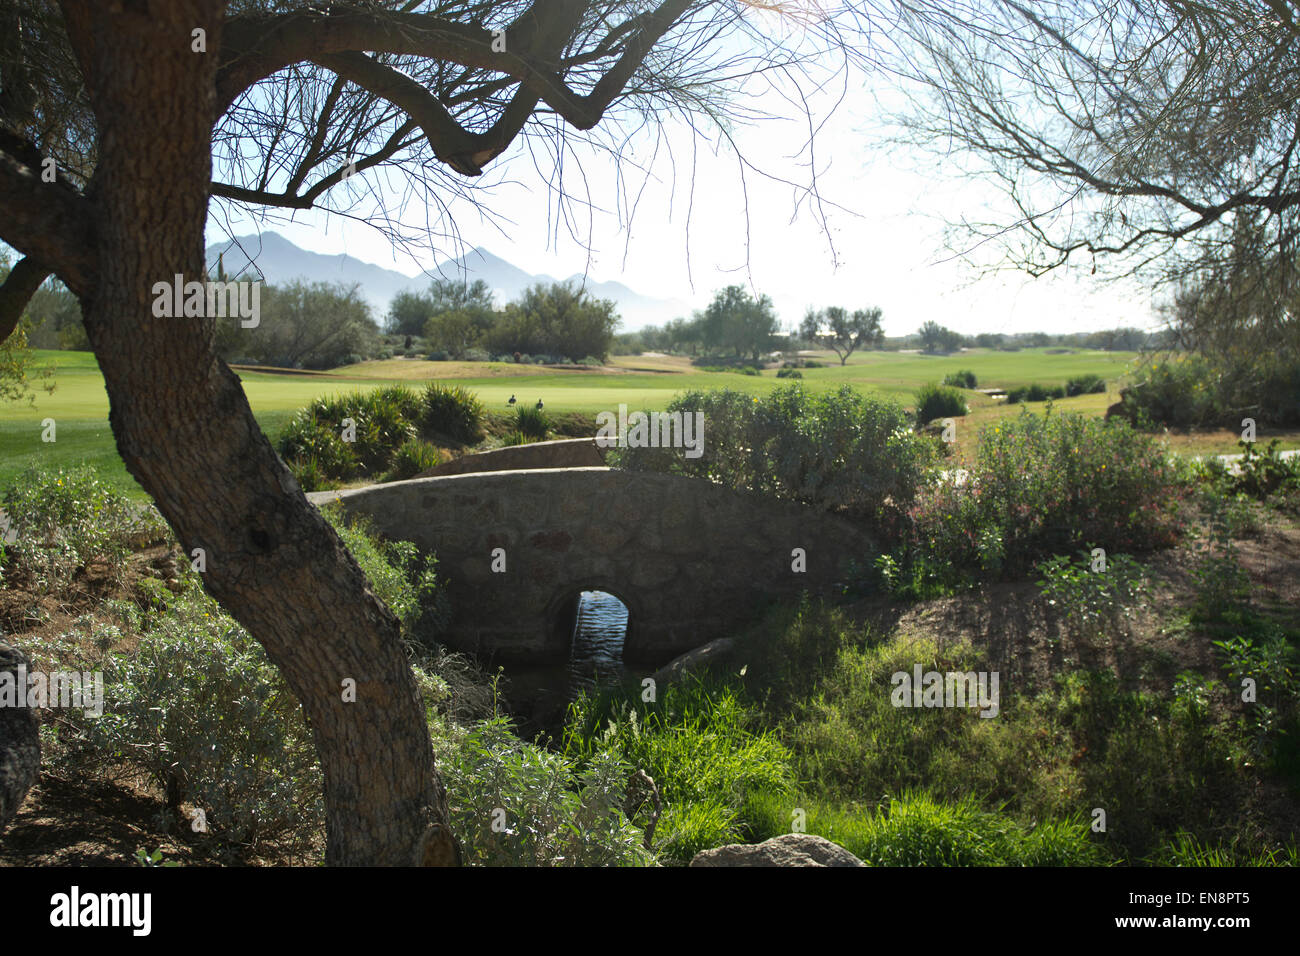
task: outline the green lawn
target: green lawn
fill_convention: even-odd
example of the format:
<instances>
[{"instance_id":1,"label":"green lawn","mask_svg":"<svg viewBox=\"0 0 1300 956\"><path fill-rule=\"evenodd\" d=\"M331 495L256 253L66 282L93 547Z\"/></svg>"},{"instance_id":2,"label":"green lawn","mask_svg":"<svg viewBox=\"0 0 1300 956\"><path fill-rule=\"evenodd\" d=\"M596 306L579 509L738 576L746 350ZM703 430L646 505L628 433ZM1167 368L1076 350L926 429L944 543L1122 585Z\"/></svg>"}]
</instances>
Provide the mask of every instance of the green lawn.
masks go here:
<instances>
[{"instance_id":1,"label":"green lawn","mask_svg":"<svg viewBox=\"0 0 1300 956\"><path fill-rule=\"evenodd\" d=\"M450 379L477 392L489 408L505 410L510 395L529 405L542 398L551 412L594 414L626 403L630 408L651 410L664 407L677 393L690 388L729 387L757 395L783 383L771 369L757 377L692 369L686 359L648 356L618 357L610 369L533 369L504 363L439 363L394 359L320 373L294 374L259 371L240 371L248 399L263 429L273 438L295 412L316 396L359 388L368 389L400 381L416 386L433 378ZM816 391L848 384L910 404L915 388L961 368L974 370L981 387L1063 383L1069 377L1093 372L1107 378L1108 394L1085 396L1056 404L1097 414L1117 398L1118 381L1129 370L1135 354L1080 351L1053 354L1052 350L1035 349L1012 352L977 350L950 357L882 352L857 353L842 367L830 352L822 356L828 367L803 370L803 383ZM37 358L56 367L54 393L37 392L34 405L23 402L0 404L0 486L30 464L42 461L63 464L84 460L98 467L113 484L138 496L143 494L119 460L108 424L108 402L99 369L91 353L41 351ZM980 423L1016 411L971 394L972 414L958 427L962 451L968 453ZM42 419L55 419L58 439L53 443L41 442ZM1233 437L1226 435L1200 450L1233 451Z\"/></svg>"}]
</instances>

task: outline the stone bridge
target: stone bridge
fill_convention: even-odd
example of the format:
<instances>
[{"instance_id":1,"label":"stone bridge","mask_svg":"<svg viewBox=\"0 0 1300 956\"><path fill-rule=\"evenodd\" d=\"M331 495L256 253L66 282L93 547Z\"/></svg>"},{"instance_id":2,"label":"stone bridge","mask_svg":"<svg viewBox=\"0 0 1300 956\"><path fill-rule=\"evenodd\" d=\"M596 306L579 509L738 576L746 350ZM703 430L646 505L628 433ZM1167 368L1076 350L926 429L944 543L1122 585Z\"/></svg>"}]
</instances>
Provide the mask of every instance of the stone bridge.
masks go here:
<instances>
[{"instance_id":1,"label":"stone bridge","mask_svg":"<svg viewBox=\"0 0 1300 956\"><path fill-rule=\"evenodd\" d=\"M701 645L753 619L771 598L825 589L845 579L851 561L868 562L877 551L872 536L857 524L792 503L731 491L701 479L591 467L486 472L417 479L307 496L318 505L339 499L347 511L367 515L382 534L437 553L439 574L447 581L454 618L446 644L485 658L509 661L562 660L568 654L579 594L584 590L603 590L619 598L629 610L624 660L653 666Z\"/></svg>"}]
</instances>

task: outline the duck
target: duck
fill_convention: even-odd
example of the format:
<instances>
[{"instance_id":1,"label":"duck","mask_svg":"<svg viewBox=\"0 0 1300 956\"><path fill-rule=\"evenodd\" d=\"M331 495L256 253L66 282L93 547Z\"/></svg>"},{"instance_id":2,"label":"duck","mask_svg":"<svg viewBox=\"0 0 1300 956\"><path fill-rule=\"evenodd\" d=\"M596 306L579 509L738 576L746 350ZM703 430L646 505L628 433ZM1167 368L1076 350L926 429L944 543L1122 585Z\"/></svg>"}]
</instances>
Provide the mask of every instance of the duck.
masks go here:
<instances>
[{"instance_id":1,"label":"duck","mask_svg":"<svg viewBox=\"0 0 1300 956\"><path fill-rule=\"evenodd\" d=\"M512 394L509 399L507 404L512 406L516 404L516 396Z\"/></svg>"},{"instance_id":2,"label":"duck","mask_svg":"<svg viewBox=\"0 0 1300 956\"><path fill-rule=\"evenodd\" d=\"M536 404L536 410L541 411L544 407L544 403L540 398Z\"/></svg>"}]
</instances>

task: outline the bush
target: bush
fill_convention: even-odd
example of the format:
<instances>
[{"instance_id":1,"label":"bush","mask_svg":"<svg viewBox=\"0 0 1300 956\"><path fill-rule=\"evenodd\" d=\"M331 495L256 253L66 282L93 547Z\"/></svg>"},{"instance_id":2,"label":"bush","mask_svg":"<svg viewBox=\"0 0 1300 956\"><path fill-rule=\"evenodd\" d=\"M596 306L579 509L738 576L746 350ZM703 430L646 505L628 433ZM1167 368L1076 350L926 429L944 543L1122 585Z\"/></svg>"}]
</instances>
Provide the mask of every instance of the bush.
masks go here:
<instances>
[{"instance_id":1,"label":"bush","mask_svg":"<svg viewBox=\"0 0 1300 956\"><path fill-rule=\"evenodd\" d=\"M1092 556L1085 552L1077 565L1061 554L1042 563L1037 567L1043 578L1038 583L1049 604L1055 608L1075 635L1085 638L1097 637L1109 628L1115 629L1119 616L1127 614L1144 590L1142 567L1129 556L1120 554L1105 556L1105 564L1094 570Z\"/></svg>"},{"instance_id":2,"label":"bush","mask_svg":"<svg viewBox=\"0 0 1300 956\"><path fill-rule=\"evenodd\" d=\"M803 379L802 372L795 368L784 367L776 372L776 377L784 379L784 378Z\"/></svg>"},{"instance_id":3,"label":"bush","mask_svg":"<svg viewBox=\"0 0 1300 956\"><path fill-rule=\"evenodd\" d=\"M505 718L496 718L468 728L449 727L435 743L439 771L451 796L451 825L461 843L465 863L473 865L542 866L586 866L645 865L653 859L641 846L642 832L624 817L621 807L631 770L616 752L602 748L580 763L518 739Z\"/></svg>"},{"instance_id":4,"label":"bush","mask_svg":"<svg viewBox=\"0 0 1300 956\"><path fill-rule=\"evenodd\" d=\"M982 574L1021 573L1047 557L1101 547L1109 553L1146 551L1172 545L1181 530L1180 503L1186 495L1176 465L1162 445L1120 421L1065 414L1042 417L1025 412L1017 419L986 426L981 432L976 461L963 485L945 481L925 490L901 531L903 554L898 561L907 580L915 580L909 572L920 568L952 583L975 580Z\"/></svg>"},{"instance_id":5,"label":"bush","mask_svg":"<svg viewBox=\"0 0 1300 956\"><path fill-rule=\"evenodd\" d=\"M814 395L798 382L778 387L761 398L728 389L687 392L672 399L668 413L702 413L705 429L702 456L687 459L681 449L647 448L611 449L607 460L629 470L666 472L706 478L730 488L758 492L825 508L872 516L889 501L892 507L904 507L912 500L925 470L937 458L934 443L910 430L906 414L897 403L864 396L850 386Z\"/></svg>"},{"instance_id":6,"label":"bush","mask_svg":"<svg viewBox=\"0 0 1300 956\"><path fill-rule=\"evenodd\" d=\"M451 356L450 353L444 350L437 350L427 354L426 357L427 361L442 362L451 360Z\"/></svg>"},{"instance_id":7,"label":"bush","mask_svg":"<svg viewBox=\"0 0 1300 956\"><path fill-rule=\"evenodd\" d=\"M943 385L952 387L970 390L974 390L977 386L977 379L975 373L969 370L961 370L947 375L943 381Z\"/></svg>"},{"instance_id":8,"label":"bush","mask_svg":"<svg viewBox=\"0 0 1300 956\"><path fill-rule=\"evenodd\" d=\"M969 410L964 398L955 389L930 383L921 387L916 393L916 415L918 423L925 424L935 419L949 417L959 417L967 415Z\"/></svg>"},{"instance_id":9,"label":"bush","mask_svg":"<svg viewBox=\"0 0 1300 956\"><path fill-rule=\"evenodd\" d=\"M515 431L533 441L542 441L546 439L553 425L543 410L521 404L517 406L516 413L517 417Z\"/></svg>"},{"instance_id":10,"label":"bush","mask_svg":"<svg viewBox=\"0 0 1300 956\"><path fill-rule=\"evenodd\" d=\"M1066 389L1062 386L1047 386L1035 384L1010 389L1007 393L1007 404L1016 404L1028 402L1038 402L1061 399L1066 397Z\"/></svg>"},{"instance_id":11,"label":"bush","mask_svg":"<svg viewBox=\"0 0 1300 956\"><path fill-rule=\"evenodd\" d=\"M351 444L342 441L341 426L334 426L317 418L310 408L296 414L282 432L278 442L278 450L298 478L305 491L319 490L326 479L348 480L360 467Z\"/></svg>"},{"instance_id":12,"label":"bush","mask_svg":"<svg viewBox=\"0 0 1300 956\"><path fill-rule=\"evenodd\" d=\"M472 362L487 362L491 361L491 356L487 351L479 347L470 347L464 351L463 361Z\"/></svg>"},{"instance_id":13,"label":"bush","mask_svg":"<svg viewBox=\"0 0 1300 956\"><path fill-rule=\"evenodd\" d=\"M475 444L482 440L485 434L483 426L485 408L481 400L472 392L462 387L433 382L428 385L423 394L423 408L420 420L422 427L428 431L446 436L454 441L469 445Z\"/></svg>"},{"instance_id":14,"label":"bush","mask_svg":"<svg viewBox=\"0 0 1300 956\"><path fill-rule=\"evenodd\" d=\"M412 478L440 464L441 458L436 448L423 440L412 438L400 447L395 455L389 471L385 477L384 481L396 481Z\"/></svg>"},{"instance_id":15,"label":"bush","mask_svg":"<svg viewBox=\"0 0 1300 956\"><path fill-rule=\"evenodd\" d=\"M1068 379L1065 386L1065 397L1072 397L1086 394L1105 393L1106 385L1104 378L1094 374L1088 374Z\"/></svg>"},{"instance_id":16,"label":"bush","mask_svg":"<svg viewBox=\"0 0 1300 956\"><path fill-rule=\"evenodd\" d=\"M1192 353L1143 366L1136 374L1132 385L1122 393L1126 413L1130 420L1171 428L1219 427L1238 430L1244 417L1254 418L1257 423L1289 428L1300 424L1300 357L1281 351L1267 356L1247 352L1240 356L1209 359Z\"/></svg>"},{"instance_id":17,"label":"bush","mask_svg":"<svg viewBox=\"0 0 1300 956\"><path fill-rule=\"evenodd\" d=\"M7 580L18 574L31 578L29 583L42 590L52 590L68 583L79 569L95 558L107 563L112 578L120 578L133 545L159 540L167 533L165 524L152 506L140 507L103 482L93 467L82 465L69 468L28 467L0 497L0 571Z\"/></svg>"},{"instance_id":18,"label":"bush","mask_svg":"<svg viewBox=\"0 0 1300 956\"><path fill-rule=\"evenodd\" d=\"M170 601L164 613L153 616L153 627L141 636L133 652L112 652L96 665L105 674L105 711L99 718L87 718L79 711L67 711L61 738L76 753L75 762L111 765L124 762L144 769L165 795L171 824L188 826L193 808L203 811L208 827L207 838L226 848L254 849L265 840L305 845L321 827L323 781L301 709L261 647L192 584L183 595Z\"/></svg>"}]
</instances>

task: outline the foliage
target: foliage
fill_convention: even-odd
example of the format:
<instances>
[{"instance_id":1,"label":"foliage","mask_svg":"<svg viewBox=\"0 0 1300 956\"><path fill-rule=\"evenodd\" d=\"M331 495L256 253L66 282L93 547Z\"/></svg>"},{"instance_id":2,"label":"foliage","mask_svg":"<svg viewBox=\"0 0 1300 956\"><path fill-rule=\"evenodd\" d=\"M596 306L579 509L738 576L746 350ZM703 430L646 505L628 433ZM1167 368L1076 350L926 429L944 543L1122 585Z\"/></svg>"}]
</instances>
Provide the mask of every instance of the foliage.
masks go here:
<instances>
[{"instance_id":1,"label":"foliage","mask_svg":"<svg viewBox=\"0 0 1300 956\"><path fill-rule=\"evenodd\" d=\"M419 420L421 426L425 431L447 436L454 441L469 445L480 441L484 438L483 421L485 410L482 401L472 392L462 386L431 382L422 393L423 408Z\"/></svg>"},{"instance_id":2,"label":"foliage","mask_svg":"<svg viewBox=\"0 0 1300 956\"><path fill-rule=\"evenodd\" d=\"M448 789L453 829L461 843L464 860L471 865L580 866L643 865L652 859L641 846L642 832L624 817L621 807L631 768L613 749L597 749L581 762L519 740L506 718L495 718L466 728L448 727L436 746L439 770Z\"/></svg>"},{"instance_id":3,"label":"foliage","mask_svg":"<svg viewBox=\"0 0 1300 956\"><path fill-rule=\"evenodd\" d=\"M956 372L950 373L944 378L943 385L961 389L974 390L977 386L977 378L975 373L970 370L961 370Z\"/></svg>"},{"instance_id":4,"label":"foliage","mask_svg":"<svg viewBox=\"0 0 1300 956\"><path fill-rule=\"evenodd\" d=\"M732 688L688 678L660 689L655 702L645 702L636 695L605 694L597 697L584 696L572 705L566 720L562 753L586 763L607 749L618 753L630 766L644 770L659 786L665 809L656 829L656 842L664 856L685 862L699 850L737 840L737 812L750 791L785 792L793 783L787 750L770 734L754 728L754 715Z\"/></svg>"},{"instance_id":5,"label":"foliage","mask_svg":"<svg viewBox=\"0 0 1300 956\"><path fill-rule=\"evenodd\" d=\"M1291 428L1300 423L1300 359L1281 353L1266 356L1247 353L1208 357L1192 353L1146 364L1137 371L1133 384L1123 392L1124 408L1131 420L1149 422L1152 427L1218 427L1241 430L1244 418L1253 418L1257 424Z\"/></svg>"},{"instance_id":6,"label":"foliage","mask_svg":"<svg viewBox=\"0 0 1300 956\"><path fill-rule=\"evenodd\" d=\"M279 286L263 285L260 290L258 324L245 328L239 316L217 320L217 351L227 361L237 357L270 367L325 369L355 362L379 349L378 330L357 284L293 281Z\"/></svg>"},{"instance_id":7,"label":"foliage","mask_svg":"<svg viewBox=\"0 0 1300 956\"><path fill-rule=\"evenodd\" d=\"M800 333L805 340L831 349L840 359L842 367L853 352L861 348L878 348L883 343L884 335L881 323L882 311L879 307L856 310L851 314L843 307L835 306L818 311L809 309L800 327Z\"/></svg>"},{"instance_id":8,"label":"foliage","mask_svg":"<svg viewBox=\"0 0 1300 956\"><path fill-rule=\"evenodd\" d=\"M515 433L519 434L532 441L545 441L552 427L552 423L544 410L520 404L516 409Z\"/></svg>"},{"instance_id":9,"label":"foliage","mask_svg":"<svg viewBox=\"0 0 1300 956\"><path fill-rule=\"evenodd\" d=\"M1104 393L1106 388L1105 380L1101 376L1094 374L1089 374L1068 378L1065 387L1065 396L1070 397L1087 394Z\"/></svg>"},{"instance_id":10,"label":"foliage","mask_svg":"<svg viewBox=\"0 0 1300 956\"><path fill-rule=\"evenodd\" d=\"M944 481L928 486L895 534L902 544L895 557L906 578L923 569L949 586L991 575L1013 575L1026 571L1039 560L1101 546L1108 553L1143 551L1172 545L1181 530L1180 503L1187 493L1164 446L1120 421L1091 418L1076 414L1039 416L1024 411L1018 419L1000 421L982 429L975 462L964 482Z\"/></svg>"},{"instance_id":11,"label":"foliage","mask_svg":"<svg viewBox=\"0 0 1300 956\"><path fill-rule=\"evenodd\" d=\"M573 283L538 284L527 288L515 302L509 304L483 338L481 344L492 353L542 353L575 361L591 356L604 360L608 355L619 319L614 301L593 299L586 290Z\"/></svg>"},{"instance_id":12,"label":"foliage","mask_svg":"<svg viewBox=\"0 0 1300 956\"><path fill-rule=\"evenodd\" d=\"M133 650L111 651L83 666L105 673L105 709L101 717L87 717L79 710L63 711L60 739L69 749L71 762L106 767L126 762L144 769L166 796L173 825L188 825L194 810L202 810L208 827L207 838L224 847L251 849L266 841L303 842L320 825L322 781L311 741L300 707L261 647L191 581L182 595L168 598L164 611L153 614Z\"/></svg>"},{"instance_id":13,"label":"foliage","mask_svg":"<svg viewBox=\"0 0 1300 956\"><path fill-rule=\"evenodd\" d=\"M1089 839L1089 825L1078 819L1054 819L1027 824L1008 816L982 809L976 799L967 795L943 801L923 789L910 789L890 799L879 809L844 808L810 796L775 798L764 793L748 803L745 815L753 821L754 840L789 832L794 807L804 812L806 831L832 840L872 866L1092 866L1106 863L1106 853Z\"/></svg>"},{"instance_id":14,"label":"foliage","mask_svg":"<svg viewBox=\"0 0 1300 956\"><path fill-rule=\"evenodd\" d=\"M77 571L93 560L104 561L111 576L121 577L134 544L162 539L167 529L154 508L134 505L125 495L107 485L92 467L81 465L68 468L30 467L7 488L0 499L0 573L10 581L16 574L28 578L28 586L49 592L69 583Z\"/></svg>"},{"instance_id":15,"label":"foliage","mask_svg":"<svg viewBox=\"0 0 1300 956\"><path fill-rule=\"evenodd\" d=\"M949 387L928 383L917 390L915 403L917 422L924 424L938 418L949 417L959 417L967 415L969 411L965 400L958 391Z\"/></svg>"},{"instance_id":16,"label":"foliage","mask_svg":"<svg viewBox=\"0 0 1300 956\"><path fill-rule=\"evenodd\" d=\"M395 454L389 470L383 480L388 481L405 480L416 476L436 466L441 463L441 457L436 447L420 439L412 438L402 445Z\"/></svg>"},{"instance_id":17,"label":"foliage","mask_svg":"<svg viewBox=\"0 0 1300 956\"><path fill-rule=\"evenodd\" d=\"M1038 569L1043 578L1037 582L1049 604L1059 612L1072 632L1079 636L1089 638L1097 636L1108 626L1114 626L1118 617L1129 613L1132 606L1144 592L1142 567L1127 554L1104 555L1104 567L1093 568L1097 560L1084 551L1078 564L1072 563L1067 556L1058 555L1039 564Z\"/></svg>"},{"instance_id":18,"label":"foliage","mask_svg":"<svg viewBox=\"0 0 1300 956\"><path fill-rule=\"evenodd\" d=\"M1007 404L1019 404L1027 402L1039 402L1064 398L1067 394L1067 389L1062 386L1044 386L1037 383L1009 389L1007 393Z\"/></svg>"},{"instance_id":19,"label":"foliage","mask_svg":"<svg viewBox=\"0 0 1300 956\"><path fill-rule=\"evenodd\" d=\"M797 381L757 397L727 389L685 392L668 405L668 412L702 413L705 426L703 455L687 459L679 449L628 448L611 450L608 460L630 470L663 471L701 477L734 489L758 492L822 507L871 515L886 505L905 507L913 498L926 467L937 458L933 442L909 429L905 413L898 404L866 396L849 386L815 395Z\"/></svg>"},{"instance_id":20,"label":"foliage","mask_svg":"<svg viewBox=\"0 0 1300 956\"><path fill-rule=\"evenodd\" d=\"M930 319L918 331L923 351L927 353L952 353L961 349L963 340L961 335L941 325Z\"/></svg>"},{"instance_id":21,"label":"foliage","mask_svg":"<svg viewBox=\"0 0 1300 956\"><path fill-rule=\"evenodd\" d=\"M781 368L776 373L776 377L780 379L784 379L788 378L793 379L803 379L802 371L792 368Z\"/></svg>"}]
</instances>

